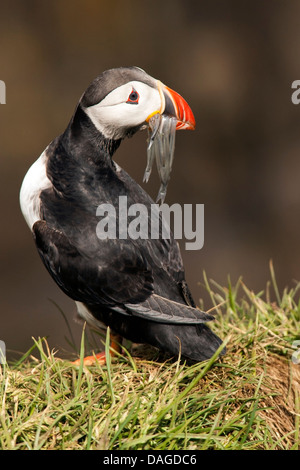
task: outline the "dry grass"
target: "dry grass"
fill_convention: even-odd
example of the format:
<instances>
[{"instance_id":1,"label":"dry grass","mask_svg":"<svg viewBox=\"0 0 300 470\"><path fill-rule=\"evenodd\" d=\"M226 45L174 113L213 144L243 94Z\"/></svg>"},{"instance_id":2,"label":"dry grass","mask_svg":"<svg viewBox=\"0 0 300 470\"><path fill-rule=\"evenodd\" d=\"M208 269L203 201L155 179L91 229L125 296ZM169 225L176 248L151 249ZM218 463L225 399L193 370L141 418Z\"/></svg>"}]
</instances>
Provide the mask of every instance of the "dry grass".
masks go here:
<instances>
[{"instance_id":1,"label":"dry grass","mask_svg":"<svg viewBox=\"0 0 300 470\"><path fill-rule=\"evenodd\" d=\"M274 436L276 436L279 442L283 435L288 440L291 435L290 444L296 443L297 433L295 436L295 429L298 420L298 429L299 427L299 414L300 410L299 406L300 388L300 366L294 364L286 359L275 356L271 356L267 358L265 366L266 383L263 387L263 391L266 396L265 405L265 409L259 413L266 421Z\"/></svg>"}]
</instances>

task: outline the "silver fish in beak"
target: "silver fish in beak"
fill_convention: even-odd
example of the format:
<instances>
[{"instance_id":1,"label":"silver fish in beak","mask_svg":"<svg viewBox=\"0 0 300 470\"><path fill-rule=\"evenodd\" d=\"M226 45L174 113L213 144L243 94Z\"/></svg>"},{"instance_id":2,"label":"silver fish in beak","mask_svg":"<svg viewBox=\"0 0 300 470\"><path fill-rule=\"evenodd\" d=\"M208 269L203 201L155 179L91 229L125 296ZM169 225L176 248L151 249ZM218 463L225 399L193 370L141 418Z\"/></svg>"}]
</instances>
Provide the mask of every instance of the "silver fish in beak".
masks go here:
<instances>
[{"instance_id":1,"label":"silver fish in beak","mask_svg":"<svg viewBox=\"0 0 300 470\"><path fill-rule=\"evenodd\" d=\"M160 110L148 117L148 136L147 159L147 164L143 181L147 183L150 177L154 160L156 160L156 164L161 183L158 195L156 201L163 203L165 199L167 190L167 186L170 179L170 175L174 158L175 144L175 134L177 129L195 129L195 119L190 107L184 99L176 92L167 87L158 81L158 87L162 102L161 110Z\"/></svg>"}]
</instances>

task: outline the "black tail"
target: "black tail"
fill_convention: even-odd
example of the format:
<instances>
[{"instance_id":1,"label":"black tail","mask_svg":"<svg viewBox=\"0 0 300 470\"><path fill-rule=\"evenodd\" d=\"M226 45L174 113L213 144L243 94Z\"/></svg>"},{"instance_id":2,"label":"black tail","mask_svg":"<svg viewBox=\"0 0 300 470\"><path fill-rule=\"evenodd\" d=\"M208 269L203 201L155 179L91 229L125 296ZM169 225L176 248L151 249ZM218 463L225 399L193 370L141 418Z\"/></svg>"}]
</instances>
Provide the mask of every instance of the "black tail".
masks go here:
<instances>
[{"instance_id":1,"label":"black tail","mask_svg":"<svg viewBox=\"0 0 300 470\"><path fill-rule=\"evenodd\" d=\"M88 306L94 317L108 326L116 333L136 343L145 343L154 346L175 356L181 355L183 357L198 362L208 359L215 353L222 343L222 341L205 323L193 324L179 324L161 323L137 316L128 315L99 306ZM225 350L221 352L224 354Z\"/></svg>"},{"instance_id":2,"label":"black tail","mask_svg":"<svg viewBox=\"0 0 300 470\"><path fill-rule=\"evenodd\" d=\"M148 331L147 338L147 342L159 348L177 356L180 352L182 357L198 362L209 359L216 351L222 343L222 341L206 324L201 324L193 326L185 325L181 326L177 325L152 324ZM225 354L225 349L223 349L221 354Z\"/></svg>"}]
</instances>

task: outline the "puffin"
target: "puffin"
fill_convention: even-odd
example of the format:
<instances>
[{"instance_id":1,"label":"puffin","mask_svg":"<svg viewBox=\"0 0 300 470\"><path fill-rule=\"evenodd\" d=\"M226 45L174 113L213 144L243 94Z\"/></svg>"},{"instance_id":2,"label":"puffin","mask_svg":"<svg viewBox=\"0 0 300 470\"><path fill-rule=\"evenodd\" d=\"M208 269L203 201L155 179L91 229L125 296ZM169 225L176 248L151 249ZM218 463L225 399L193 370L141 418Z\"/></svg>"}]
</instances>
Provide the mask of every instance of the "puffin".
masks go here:
<instances>
[{"instance_id":1,"label":"puffin","mask_svg":"<svg viewBox=\"0 0 300 470\"><path fill-rule=\"evenodd\" d=\"M185 278L185 272L179 246L172 233L167 237L125 237L117 230L116 236L99 236L99 216L97 211L99 207L118 207L121 196L126 198L127 205L139 204L148 209L148 218L155 203L148 193L113 160L114 154L124 139L133 136L138 130L149 129L149 149L159 134L161 139L156 148L164 141L162 136L168 136L167 127L171 138L178 129L195 129L195 119L191 109L182 96L138 67L131 66L109 69L93 80L81 97L65 131L51 142L29 169L24 178L20 191L20 208L33 236L36 247L44 265L60 289L75 302L79 316L89 325L97 329L110 328L111 355L121 350L123 337L134 343L148 344L172 356L179 356L194 362L208 360L220 347L223 341L205 324L214 319L212 314L200 310L195 303ZM83 359L85 364L92 364L95 360L105 364L105 350ZM165 163L169 163L166 144L158 157L165 157ZM163 200L170 171L170 166L163 184ZM123 212L115 210L114 221L119 222ZM160 168L169 167L162 162ZM147 179L151 171L148 167ZM159 132L163 123L163 132Z\"/></svg>"}]
</instances>

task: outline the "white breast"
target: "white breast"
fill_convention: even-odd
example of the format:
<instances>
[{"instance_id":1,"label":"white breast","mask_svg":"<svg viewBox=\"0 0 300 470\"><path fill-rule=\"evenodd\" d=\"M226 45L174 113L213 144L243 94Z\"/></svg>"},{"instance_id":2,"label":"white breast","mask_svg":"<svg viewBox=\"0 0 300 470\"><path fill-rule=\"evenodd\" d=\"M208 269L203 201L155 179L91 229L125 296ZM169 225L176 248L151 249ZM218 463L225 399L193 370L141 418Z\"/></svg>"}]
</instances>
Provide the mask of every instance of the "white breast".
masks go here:
<instances>
[{"instance_id":1,"label":"white breast","mask_svg":"<svg viewBox=\"0 0 300 470\"><path fill-rule=\"evenodd\" d=\"M46 171L46 149L34 164L29 169L23 181L20 192L20 204L23 215L29 227L32 228L33 224L38 220L40 220L40 193L51 186L51 182L47 176Z\"/></svg>"},{"instance_id":2,"label":"white breast","mask_svg":"<svg viewBox=\"0 0 300 470\"><path fill-rule=\"evenodd\" d=\"M106 328L105 324L98 320L91 314L87 308L82 302L76 301L75 302L77 309L78 315L90 325L94 326L97 329L104 329Z\"/></svg>"}]
</instances>

